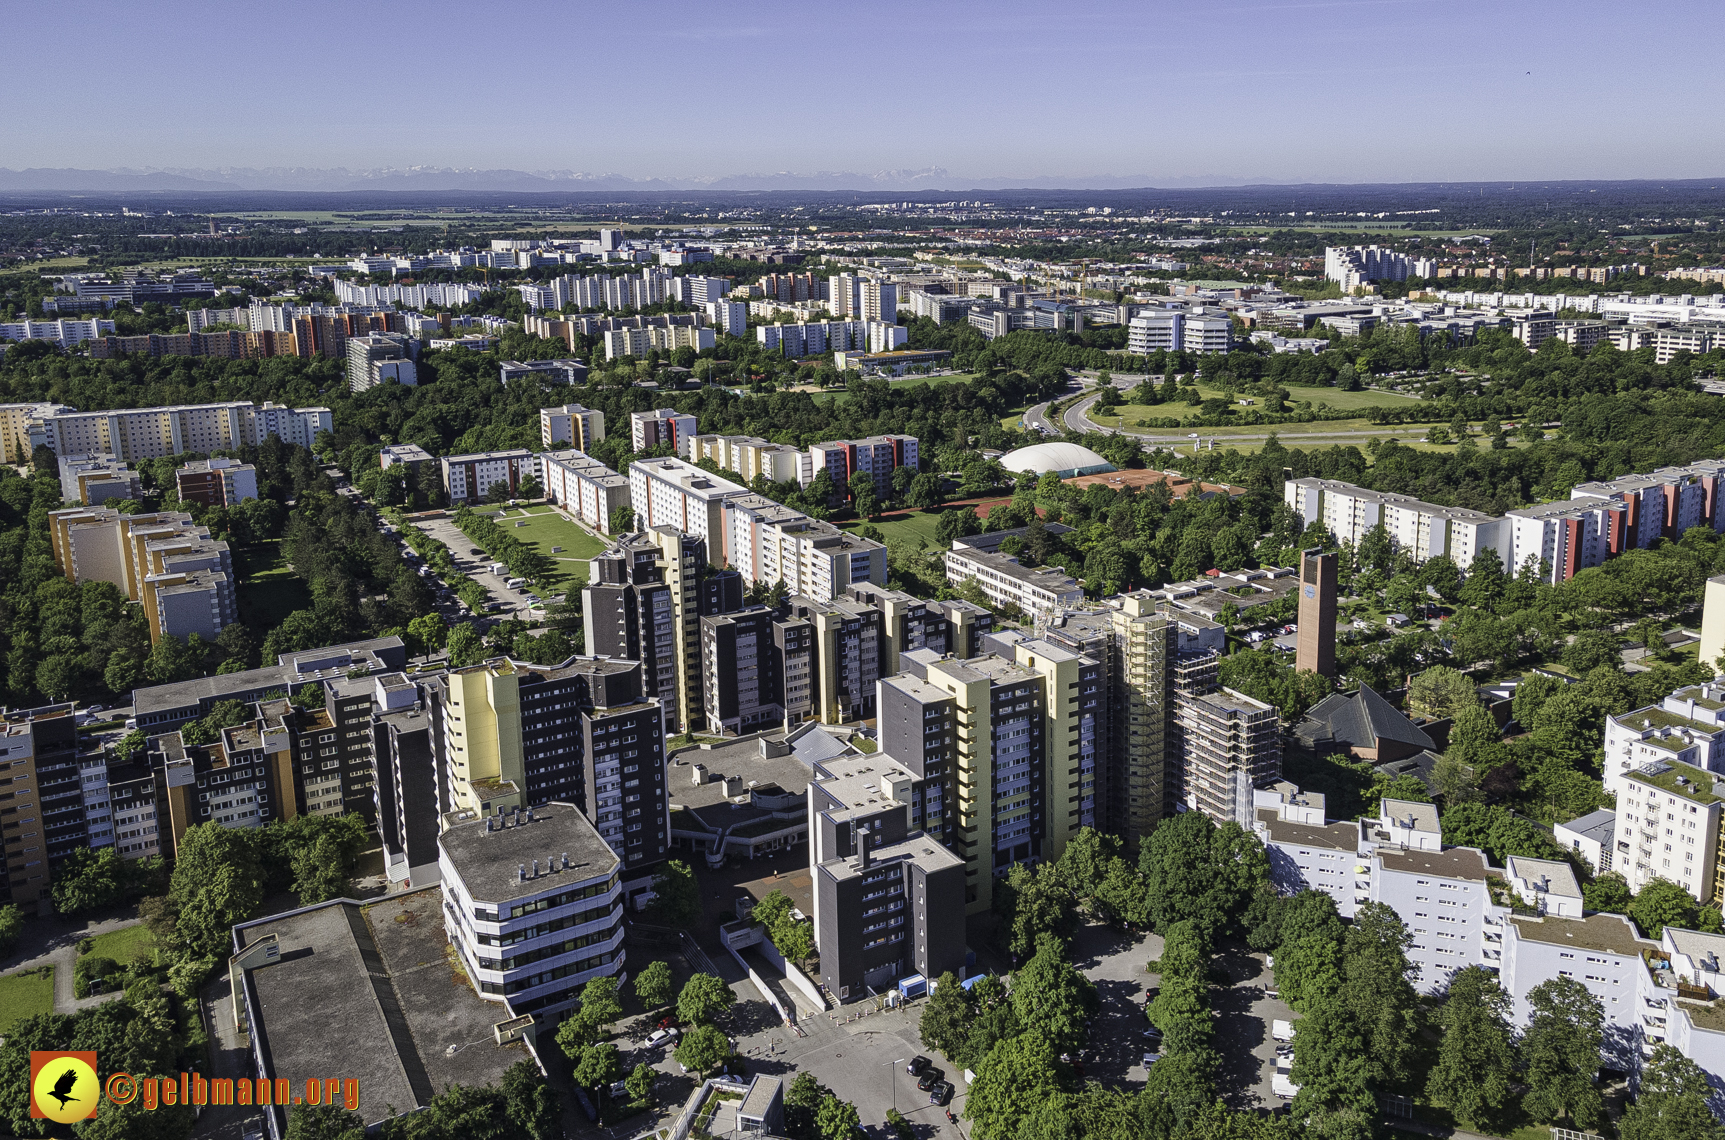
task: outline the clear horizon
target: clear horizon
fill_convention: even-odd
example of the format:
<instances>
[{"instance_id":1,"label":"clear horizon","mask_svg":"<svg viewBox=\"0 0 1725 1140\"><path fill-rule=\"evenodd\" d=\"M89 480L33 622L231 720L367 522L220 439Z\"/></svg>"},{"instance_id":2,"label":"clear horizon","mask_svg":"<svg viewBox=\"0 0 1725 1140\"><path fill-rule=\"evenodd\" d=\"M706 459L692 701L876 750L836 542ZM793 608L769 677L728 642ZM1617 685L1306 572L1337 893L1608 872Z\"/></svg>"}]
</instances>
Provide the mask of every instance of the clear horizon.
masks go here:
<instances>
[{"instance_id":1,"label":"clear horizon","mask_svg":"<svg viewBox=\"0 0 1725 1140\"><path fill-rule=\"evenodd\" d=\"M353 7L313 1L288 15L169 0L146 8L25 7L7 17L14 53L0 83L9 114L0 134L0 167L151 170L439 168L583 173L680 182L763 174L945 170L931 190L1007 185L1194 188L1207 185L1696 178L1716 175L1725 127L1702 103L1720 69L1711 47L1725 19L1718 4L1676 0L1638 8L1628 35L1600 34L1627 17L1621 6L1590 0L1557 7L1464 0L1440 6L1401 0L1275 0L1207 10L1166 3L1073 5L876 3L835 10L769 2L728 10L686 2L631 9L537 1L511 7L490 31L475 9L443 1ZM1643 92L1655 74L1679 90L1657 103Z\"/></svg>"}]
</instances>

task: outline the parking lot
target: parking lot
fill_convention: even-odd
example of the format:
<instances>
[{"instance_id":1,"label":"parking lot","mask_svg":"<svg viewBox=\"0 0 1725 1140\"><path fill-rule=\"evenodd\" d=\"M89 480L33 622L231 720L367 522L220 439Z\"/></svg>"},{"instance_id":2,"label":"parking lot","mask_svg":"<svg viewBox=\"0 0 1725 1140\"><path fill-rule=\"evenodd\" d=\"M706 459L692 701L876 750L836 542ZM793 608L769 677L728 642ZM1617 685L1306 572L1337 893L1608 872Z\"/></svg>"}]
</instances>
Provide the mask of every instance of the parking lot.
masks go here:
<instances>
[{"instance_id":1,"label":"parking lot","mask_svg":"<svg viewBox=\"0 0 1725 1140\"><path fill-rule=\"evenodd\" d=\"M479 548L447 518L413 519L414 527L448 546L458 570L468 575L485 588L491 601L497 604L495 615L502 618L515 617L530 621L528 613L529 601L524 593L506 588L507 576L493 575L490 571L491 560L482 553L474 555L469 552Z\"/></svg>"}]
</instances>

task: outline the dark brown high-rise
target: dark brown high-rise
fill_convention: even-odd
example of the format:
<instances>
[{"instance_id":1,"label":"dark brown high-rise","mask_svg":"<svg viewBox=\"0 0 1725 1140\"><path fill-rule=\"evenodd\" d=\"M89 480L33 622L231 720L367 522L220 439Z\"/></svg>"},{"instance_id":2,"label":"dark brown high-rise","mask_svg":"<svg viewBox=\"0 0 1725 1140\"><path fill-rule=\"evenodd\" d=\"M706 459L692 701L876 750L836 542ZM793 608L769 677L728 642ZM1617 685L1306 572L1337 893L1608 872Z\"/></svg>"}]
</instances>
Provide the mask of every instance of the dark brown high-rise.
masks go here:
<instances>
[{"instance_id":1,"label":"dark brown high-rise","mask_svg":"<svg viewBox=\"0 0 1725 1140\"><path fill-rule=\"evenodd\" d=\"M1335 638L1337 614L1337 552L1314 549L1303 550L1301 558L1296 663L1297 670L1311 670L1333 680L1336 676L1335 653Z\"/></svg>"}]
</instances>

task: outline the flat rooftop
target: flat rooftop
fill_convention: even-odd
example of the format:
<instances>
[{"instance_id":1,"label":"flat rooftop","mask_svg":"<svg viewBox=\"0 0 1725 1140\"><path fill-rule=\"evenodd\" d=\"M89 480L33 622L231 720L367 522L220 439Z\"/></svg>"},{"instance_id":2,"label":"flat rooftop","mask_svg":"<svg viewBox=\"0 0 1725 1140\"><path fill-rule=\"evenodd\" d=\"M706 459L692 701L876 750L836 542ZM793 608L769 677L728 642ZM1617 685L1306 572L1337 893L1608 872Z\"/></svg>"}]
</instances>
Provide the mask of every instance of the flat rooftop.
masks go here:
<instances>
[{"instance_id":1,"label":"flat rooftop","mask_svg":"<svg viewBox=\"0 0 1725 1140\"><path fill-rule=\"evenodd\" d=\"M1271 840L1280 843L1317 847L1335 851L1357 852L1359 845L1359 829L1355 822L1340 822L1321 826L1280 819L1274 808L1258 808L1255 812L1260 823L1264 825Z\"/></svg>"},{"instance_id":2,"label":"flat rooftop","mask_svg":"<svg viewBox=\"0 0 1725 1140\"><path fill-rule=\"evenodd\" d=\"M1435 876L1484 882L1492 869L1482 852L1470 848L1453 848L1445 851L1399 850L1379 849L1377 856L1386 870L1415 874L1429 873Z\"/></svg>"},{"instance_id":3,"label":"flat rooftop","mask_svg":"<svg viewBox=\"0 0 1725 1140\"><path fill-rule=\"evenodd\" d=\"M530 1057L523 1043L493 1044L493 1025L510 1017L506 1005L480 999L448 954L441 909L442 888L432 886L365 907L348 899L265 918L235 929L236 943L243 947L275 933L281 944L281 961L249 972L260 1015L254 1028L273 1074L297 1081L328 1072L334 1060L344 1075L359 1079L362 1115L368 1126L423 1105L455 1083L471 1086L495 1084L510 1065ZM464 1047L452 1058L445 1051L457 1043Z\"/></svg>"},{"instance_id":4,"label":"flat rooftop","mask_svg":"<svg viewBox=\"0 0 1725 1140\"><path fill-rule=\"evenodd\" d=\"M870 849L871 868L893 863L910 862L929 870L963 866L963 860L933 837L917 831L901 842ZM836 880L842 881L862 874L858 857L828 860L820 866Z\"/></svg>"},{"instance_id":5,"label":"flat rooftop","mask_svg":"<svg viewBox=\"0 0 1725 1140\"><path fill-rule=\"evenodd\" d=\"M818 789L838 802L840 806L824 808L823 813L836 821L844 821L859 817L872 817L885 808L901 803L890 794L885 781L894 777L916 780L914 773L887 757L877 753L841 757L824 763L821 767L832 776L818 781Z\"/></svg>"},{"instance_id":6,"label":"flat rooftop","mask_svg":"<svg viewBox=\"0 0 1725 1140\"><path fill-rule=\"evenodd\" d=\"M522 811L520 821L488 831L482 817L457 823L439 836L439 844L475 903L504 903L548 893L561 884L573 884L610 876L620 865L620 860L578 808L568 803L555 802L531 808L532 821ZM534 861L556 863L555 869L521 879L518 872L521 863L531 867ZM560 859L567 852L571 866L563 870ZM513 817L492 817L497 823Z\"/></svg>"},{"instance_id":7,"label":"flat rooftop","mask_svg":"<svg viewBox=\"0 0 1725 1140\"><path fill-rule=\"evenodd\" d=\"M1598 913L1578 919L1547 916L1542 919L1511 915L1508 920L1523 939L1562 946L1574 946L1631 957L1638 956L1642 950L1657 949L1657 944L1638 937L1628 919L1621 915Z\"/></svg>"}]
</instances>

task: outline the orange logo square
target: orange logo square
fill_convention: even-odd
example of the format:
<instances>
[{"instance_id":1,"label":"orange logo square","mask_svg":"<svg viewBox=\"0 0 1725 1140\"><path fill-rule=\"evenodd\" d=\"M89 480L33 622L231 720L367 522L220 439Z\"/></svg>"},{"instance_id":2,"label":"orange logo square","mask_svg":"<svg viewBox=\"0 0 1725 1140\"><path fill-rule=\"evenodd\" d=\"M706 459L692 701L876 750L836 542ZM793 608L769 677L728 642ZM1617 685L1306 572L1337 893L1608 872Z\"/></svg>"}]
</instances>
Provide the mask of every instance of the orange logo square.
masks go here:
<instances>
[{"instance_id":1,"label":"orange logo square","mask_svg":"<svg viewBox=\"0 0 1725 1140\"><path fill-rule=\"evenodd\" d=\"M100 1086L97 1074L97 1054L93 1051L32 1051L30 1055L30 1117L68 1123L94 1118L97 1114Z\"/></svg>"}]
</instances>

